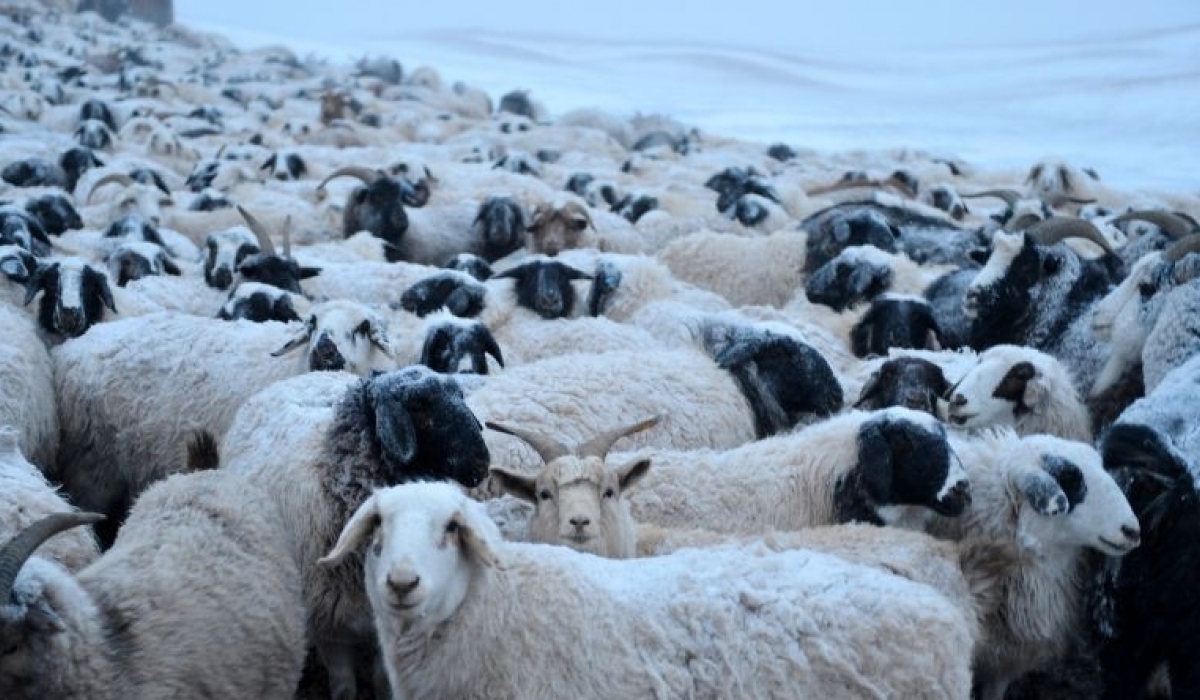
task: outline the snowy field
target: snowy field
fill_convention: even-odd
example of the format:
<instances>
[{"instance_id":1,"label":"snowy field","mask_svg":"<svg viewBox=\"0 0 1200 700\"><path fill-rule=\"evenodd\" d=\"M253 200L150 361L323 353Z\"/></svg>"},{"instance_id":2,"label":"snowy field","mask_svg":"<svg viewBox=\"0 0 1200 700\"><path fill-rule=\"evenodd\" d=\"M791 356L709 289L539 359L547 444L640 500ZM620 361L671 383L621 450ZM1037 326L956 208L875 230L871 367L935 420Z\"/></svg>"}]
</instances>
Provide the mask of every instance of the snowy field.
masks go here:
<instances>
[{"instance_id":1,"label":"snowy field","mask_svg":"<svg viewBox=\"0 0 1200 700\"><path fill-rule=\"evenodd\" d=\"M432 65L448 80L463 80L496 96L515 88L529 88L554 114L588 105L627 115L636 111L667 113L709 132L767 143L776 141L828 151L913 147L954 155L986 167L1019 168L1050 154L1096 168L1108 183L1124 188L1158 187L1191 193L1200 187L1200 3L1184 0L1149 3L1015 1L968 8L949 0L915 3L883 2L801 3L755 0L682 10L675 4L616 0L590 5L537 1L410 4L374 0L353 2L182 0L175 5L178 22L224 34L245 47L279 43L341 61L372 53L394 56L408 68Z\"/></svg>"}]
</instances>

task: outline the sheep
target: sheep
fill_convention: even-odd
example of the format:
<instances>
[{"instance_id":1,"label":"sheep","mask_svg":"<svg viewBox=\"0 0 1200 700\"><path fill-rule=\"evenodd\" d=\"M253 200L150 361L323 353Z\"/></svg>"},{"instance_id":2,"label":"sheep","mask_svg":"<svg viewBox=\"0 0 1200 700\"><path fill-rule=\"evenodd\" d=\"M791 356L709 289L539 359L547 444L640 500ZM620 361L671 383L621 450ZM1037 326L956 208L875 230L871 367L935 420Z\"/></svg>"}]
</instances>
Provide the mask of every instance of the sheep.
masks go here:
<instances>
[{"instance_id":1,"label":"sheep","mask_svg":"<svg viewBox=\"0 0 1200 700\"><path fill-rule=\"evenodd\" d=\"M243 319L259 323L274 321L285 323L295 321L303 323L312 305L303 297L283 290L276 287L255 282L246 282L239 285L230 293L226 302L221 307L216 316L220 320L232 320Z\"/></svg>"},{"instance_id":2,"label":"sheep","mask_svg":"<svg viewBox=\"0 0 1200 700\"><path fill-rule=\"evenodd\" d=\"M271 178L282 181L302 179L308 172L307 164L299 154L292 152L284 152L280 153L274 153L260 166L260 170L266 171Z\"/></svg>"},{"instance_id":3,"label":"sheep","mask_svg":"<svg viewBox=\"0 0 1200 700\"><path fill-rule=\"evenodd\" d=\"M1059 207L1073 203L1079 204L1095 201L1099 178L1093 170L1077 168L1063 161L1054 159L1042 159L1030 168L1025 182L1029 185L1028 196L1039 199L1052 207Z\"/></svg>"},{"instance_id":4,"label":"sheep","mask_svg":"<svg viewBox=\"0 0 1200 700\"><path fill-rule=\"evenodd\" d=\"M851 350L855 356L884 355L891 347L939 350L941 333L929 302L922 297L885 293L875 298L867 310L852 327L849 334Z\"/></svg>"},{"instance_id":5,"label":"sheep","mask_svg":"<svg viewBox=\"0 0 1200 700\"><path fill-rule=\"evenodd\" d=\"M30 557L47 536L100 518L88 513L54 514L31 525L0 551L6 565L0 573L0 633L13 644L0 667L0 691L8 698L131 698L173 693L199 693L225 697L292 698L299 682L304 660L303 604L299 576L273 512L276 505L246 480L220 471L176 476L147 491L138 501L114 548L75 575L39 556Z\"/></svg>"},{"instance_id":6,"label":"sheep","mask_svg":"<svg viewBox=\"0 0 1200 700\"><path fill-rule=\"evenodd\" d=\"M1144 347L1159 318L1165 301L1170 291L1200 275L1200 257L1189 257L1189 253L1200 252L1200 234L1178 240L1163 252L1150 252L1136 262L1125 279L1096 305L1091 322L1092 331L1099 338L1110 342L1112 350L1107 361L1089 390L1089 396L1098 396L1116 384L1123 374L1141 363Z\"/></svg>"},{"instance_id":7,"label":"sheep","mask_svg":"<svg viewBox=\"0 0 1200 700\"><path fill-rule=\"evenodd\" d=\"M19 446L20 434L13 426L5 424L0 426L0 488L4 504L0 509L0 541L6 541L38 519L53 514L72 510L66 501L47 481L41 471L26 460ZM43 549L43 555L73 572L80 570L99 556L97 542L89 530L76 530L51 539Z\"/></svg>"},{"instance_id":8,"label":"sheep","mask_svg":"<svg viewBox=\"0 0 1200 700\"><path fill-rule=\"evenodd\" d=\"M116 138L115 134L102 122L98 120L86 120L79 125L74 133L74 137L80 146L93 150L106 150L111 149Z\"/></svg>"},{"instance_id":9,"label":"sheep","mask_svg":"<svg viewBox=\"0 0 1200 700\"><path fill-rule=\"evenodd\" d=\"M54 476L59 440L59 419L53 387L53 371L49 353L39 337L34 323L20 311L0 303L0 325L5 331L0 343L0 375L3 379L3 389L0 393L0 425L11 425L18 429L20 449L47 474Z\"/></svg>"},{"instance_id":10,"label":"sheep","mask_svg":"<svg viewBox=\"0 0 1200 700\"><path fill-rule=\"evenodd\" d=\"M952 461L945 430L932 416L903 408L891 408L871 413L854 410L788 435L781 435L722 451L695 451L643 450L613 459L649 458L655 466L629 496L631 511L637 521L666 527L699 528L731 533L752 534L854 521L876 524L919 524L936 512L952 516L961 512L971 497L970 487L961 466Z\"/></svg>"},{"instance_id":11,"label":"sheep","mask_svg":"<svg viewBox=\"0 0 1200 700\"><path fill-rule=\"evenodd\" d=\"M77 230L83 228L83 221L69 199L61 194L49 193L26 200L23 207L27 214L35 220L48 235L59 235L69 230Z\"/></svg>"},{"instance_id":12,"label":"sheep","mask_svg":"<svg viewBox=\"0 0 1200 700\"><path fill-rule=\"evenodd\" d=\"M952 438L951 445L965 467L971 483L972 502L958 518L935 517L925 529L933 535L950 539L981 538L1011 542L1021 553L1020 564L996 583L1004 593L999 609L984 619L984 642L978 646L973 668L980 699L999 700L1013 680L1025 673L1045 666L1064 656L1083 622L1084 596L1080 581L1084 573L1086 549L1120 557L1135 548L1141 539L1138 521L1116 482L1104 471L1099 454L1091 446L1046 435L1018 436L1009 428L1000 428L969 439Z\"/></svg>"},{"instance_id":13,"label":"sheep","mask_svg":"<svg viewBox=\"0 0 1200 700\"><path fill-rule=\"evenodd\" d=\"M544 545L503 542L481 506L448 484L410 484L378 492L361 506L321 563L336 567L373 537L380 546L367 549L362 568L394 697L687 696L839 695L848 692L900 696L934 693L966 698L970 684L969 664L960 651L971 646L971 623L960 608L932 588L821 554L738 549L694 550L643 560L608 560ZM884 631L894 624L921 631L927 644L919 654L900 636ZM700 630L726 627L753 630L735 646ZM497 610L507 610L523 621L520 627L494 625ZM533 652L548 646L567 653L566 660Z\"/></svg>"},{"instance_id":14,"label":"sheep","mask_svg":"<svg viewBox=\"0 0 1200 700\"><path fill-rule=\"evenodd\" d=\"M336 169L318 185L318 192L323 192L326 184L337 177L350 176L361 180L364 184L355 188L348 197L343 213L343 237L349 237L361 230L369 231L389 244L387 249L389 262L406 259L405 249L412 245L408 236L409 218L403 206L422 207L428 202L429 192L426 186L412 183L406 177L394 178L381 171L374 171L354 165ZM449 255L444 253L432 264L440 264Z\"/></svg>"},{"instance_id":15,"label":"sheep","mask_svg":"<svg viewBox=\"0 0 1200 700\"><path fill-rule=\"evenodd\" d=\"M205 281L209 286L223 290L227 289L232 285L235 273L242 262L249 256L262 252L255 235L242 226L208 234L205 240L206 255L204 266Z\"/></svg>"},{"instance_id":16,"label":"sheep","mask_svg":"<svg viewBox=\"0 0 1200 700\"><path fill-rule=\"evenodd\" d=\"M0 206L0 243L20 245L36 255L44 256L49 254L52 243L38 221L14 206Z\"/></svg>"},{"instance_id":17,"label":"sheep","mask_svg":"<svg viewBox=\"0 0 1200 700\"><path fill-rule=\"evenodd\" d=\"M945 394L947 398L946 418L951 424L964 429L977 429L1000 425L1010 426L1020 435L1047 434L1087 443L1092 441L1091 418L1066 368L1054 357L1029 347L998 344L978 354L977 364L954 384Z\"/></svg>"},{"instance_id":18,"label":"sheep","mask_svg":"<svg viewBox=\"0 0 1200 700\"><path fill-rule=\"evenodd\" d=\"M993 253L965 291L964 310L972 319L971 346L979 351L998 344L1026 345L1054 355L1068 366L1078 387L1085 391L1091 387L1109 345L1098 341L1090 331L1091 315L1095 305L1111 288L1119 273L1119 263L1111 254L1112 248L1094 226L1081 220L1055 217L1022 233L996 232L993 238ZM1068 238L1083 238L1097 244L1108 253L1103 258L1086 260L1064 245L1055 245Z\"/></svg>"},{"instance_id":19,"label":"sheep","mask_svg":"<svg viewBox=\"0 0 1200 700\"><path fill-rule=\"evenodd\" d=\"M824 265L814 271L805 282L805 296L811 303L826 305L839 312L852 307L862 301L869 301L886 291L902 294L920 294L948 271L947 266L919 265L904 255L887 253L873 246L849 246Z\"/></svg>"},{"instance_id":20,"label":"sheep","mask_svg":"<svg viewBox=\"0 0 1200 700\"><path fill-rule=\"evenodd\" d=\"M734 306L753 305L784 306L803 282L803 274L806 270L806 234L785 229L764 237L751 237L703 232L679 238L667 245L655 256L680 280L717 293Z\"/></svg>"},{"instance_id":21,"label":"sheep","mask_svg":"<svg viewBox=\"0 0 1200 700\"><path fill-rule=\"evenodd\" d=\"M64 489L81 507L110 516L100 530L102 541L108 542L133 496L168 473L189 430L204 428L219 436L227 430L243 400L273 382L302 372L345 369L360 374L395 366L382 317L347 301L316 305L301 328L274 323L228 322L208 318L162 313L102 324L85 336L54 348L54 394L58 397L61 434L59 461ZM302 346L307 349L299 360L277 358Z\"/></svg>"},{"instance_id":22,"label":"sheep","mask_svg":"<svg viewBox=\"0 0 1200 700\"><path fill-rule=\"evenodd\" d=\"M526 247L532 252L555 256L564 250L585 247L599 247L593 239L588 238L586 232L589 228L594 231L595 227L586 207L574 200L553 202L536 208L526 229L527 233Z\"/></svg>"},{"instance_id":23,"label":"sheep","mask_svg":"<svg viewBox=\"0 0 1200 700\"><path fill-rule=\"evenodd\" d=\"M165 222L164 208L174 205L174 201L170 194L162 192L156 185L139 182L123 172L111 171L92 181L84 198L85 208L84 213L85 221L97 227L109 224L124 216L135 214L142 216L156 227ZM99 204L89 207L95 194L110 183L117 183L123 188L112 192Z\"/></svg>"},{"instance_id":24,"label":"sheep","mask_svg":"<svg viewBox=\"0 0 1200 700\"><path fill-rule=\"evenodd\" d=\"M936 417L941 415L941 400L952 387L942 368L927 359L901 356L889 358L876 368L863 386L853 408L871 411L896 406L924 412Z\"/></svg>"},{"instance_id":25,"label":"sheep","mask_svg":"<svg viewBox=\"0 0 1200 700\"><path fill-rule=\"evenodd\" d=\"M160 245L144 241L127 241L120 244L107 255L105 261L108 267L110 279L114 280L119 287L124 287L128 282L149 276L166 274L179 277L182 273L168 252Z\"/></svg>"},{"instance_id":26,"label":"sheep","mask_svg":"<svg viewBox=\"0 0 1200 700\"><path fill-rule=\"evenodd\" d=\"M1103 674L1105 698L1136 697L1142 692L1156 667L1166 663L1171 697L1186 697L1195 692L1197 680L1187 651L1199 628L1190 592L1196 569L1194 546L1200 512L1195 476L1200 453L1194 429L1193 399L1200 376L1200 360L1194 359L1169 374L1156 391L1132 404L1102 436L1100 449L1106 467L1123 488L1140 522L1143 535L1142 546L1125 557L1109 560L1092 585L1097 591L1098 650Z\"/></svg>"},{"instance_id":27,"label":"sheep","mask_svg":"<svg viewBox=\"0 0 1200 700\"><path fill-rule=\"evenodd\" d=\"M411 367L352 382L344 376L300 377L271 387L245 404L221 446L221 469L246 474L248 479L268 492L278 505L281 520L275 526L288 535L290 550L301 571L308 635L328 669L332 698L355 698L353 643L372 637L371 617L359 568L350 564L332 568L316 567L317 559L330 550L349 517L378 488L416 479L453 479L470 488L484 480L490 456L479 423L464 402L456 380L422 367ZM281 451L272 436L286 435L289 443L310 448L301 452Z\"/></svg>"},{"instance_id":28,"label":"sheep","mask_svg":"<svg viewBox=\"0 0 1200 700\"><path fill-rule=\"evenodd\" d=\"M40 264L26 282L25 306L29 304L41 291L37 317L40 328L52 336L80 337L90 328L104 319L106 307L113 314L117 313L112 291L105 273L93 267L81 258L69 257Z\"/></svg>"}]
</instances>

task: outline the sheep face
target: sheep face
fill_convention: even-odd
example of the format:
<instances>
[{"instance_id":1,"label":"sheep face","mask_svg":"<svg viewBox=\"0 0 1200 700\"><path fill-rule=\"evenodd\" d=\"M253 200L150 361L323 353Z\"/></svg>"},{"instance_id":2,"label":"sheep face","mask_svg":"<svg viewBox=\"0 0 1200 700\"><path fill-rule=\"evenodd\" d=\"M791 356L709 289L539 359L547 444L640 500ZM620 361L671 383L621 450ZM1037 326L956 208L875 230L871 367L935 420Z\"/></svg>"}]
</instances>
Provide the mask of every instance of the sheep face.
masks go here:
<instances>
[{"instance_id":1,"label":"sheep face","mask_svg":"<svg viewBox=\"0 0 1200 700\"><path fill-rule=\"evenodd\" d=\"M859 462L835 485L834 502L835 514L839 522L863 521L880 525L886 524L885 513L893 506L922 506L944 516L959 516L970 502L970 490L966 473L951 452L944 427L934 417L904 408L889 408L871 415L862 424L858 433Z\"/></svg>"},{"instance_id":2,"label":"sheep face","mask_svg":"<svg viewBox=\"0 0 1200 700\"><path fill-rule=\"evenodd\" d=\"M160 246L165 245L159 233L154 227L152 222L138 214L128 214L114 221L105 232L104 237L108 238L121 239L128 241L142 241L156 244Z\"/></svg>"},{"instance_id":3,"label":"sheep face","mask_svg":"<svg viewBox=\"0 0 1200 700\"><path fill-rule=\"evenodd\" d=\"M350 518L330 554L318 562L323 565L336 565L349 553L366 548L364 559L364 578L369 600L381 624L403 630L405 635L419 634L448 620L466 599L473 580L497 562L495 550L500 540L499 532L478 503L470 500L456 486L446 483L411 483L377 491Z\"/></svg>"},{"instance_id":4,"label":"sheep face","mask_svg":"<svg viewBox=\"0 0 1200 700\"><path fill-rule=\"evenodd\" d=\"M422 317L444 308L454 315L460 317L474 317L479 315L484 308L487 291L483 284L466 274L457 272L447 272L436 274L419 281L403 292L400 301L401 307L407 311Z\"/></svg>"},{"instance_id":5,"label":"sheep face","mask_svg":"<svg viewBox=\"0 0 1200 700\"><path fill-rule=\"evenodd\" d=\"M308 171L306 163L297 153L274 153L259 168L266 171L269 177L281 181L298 180L305 176Z\"/></svg>"},{"instance_id":6,"label":"sheep face","mask_svg":"<svg viewBox=\"0 0 1200 700\"><path fill-rule=\"evenodd\" d=\"M542 318L551 319L567 317L573 309L576 297L572 282L576 280L591 280L592 276L557 261L537 260L510 269L495 275L493 279L514 279L517 302L520 306L533 310Z\"/></svg>"},{"instance_id":7,"label":"sheep face","mask_svg":"<svg viewBox=\"0 0 1200 700\"><path fill-rule=\"evenodd\" d=\"M1045 435L1034 435L1022 439L1026 454L1021 457L1025 462L1039 466L1014 471L1013 485L1029 507L1021 509L1019 527L1022 532L1033 536L1039 542L1066 547L1087 547L1110 556L1121 556L1135 548L1140 542L1140 526L1131 506L1112 476L1104 470L1099 454L1089 445Z\"/></svg>"},{"instance_id":8,"label":"sheep face","mask_svg":"<svg viewBox=\"0 0 1200 700\"><path fill-rule=\"evenodd\" d=\"M248 282L240 285L232 291L216 317L222 320L235 320L242 319L260 323L269 321L288 322L301 320L293 305L292 298L289 293L275 287L258 283Z\"/></svg>"},{"instance_id":9,"label":"sheep face","mask_svg":"<svg viewBox=\"0 0 1200 700\"><path fill-rule=\"evenodd\" d=\"M113 312L117 312L107 277L78 258L69 258L39 267L28 280L26 286L25 304L30 303L39 291L43 292L38 315L39 324L46 332L74 337L80 336L90 327L102 319L105 306Z\"/></svg>"},{"instance_id":10,"label":"sheep face","mask_svg":"<svg viewBox=\"0 0 1200 700\"><path fill-rule=\"evenodd\" d=\"M76 147L68 150L60 155L58 164L63 174L64 182L63 187L69 192L74 190L82 174L90 169L105 165L89 148Z\"/></svg>"},{"instance_id":11,"label":"sheep face","mask_svg":"<svg viewBox=\"0 0 1200 700\"><path fill-rule=\"evenodd\" d=\"M87 120L80 124L74 132L75 139L82 147L94 150L105 150L111 148L115 138L113 133L103 122L96 120Z\"/></svg>"},{"instance_id":12,"label":"sheep face","mask_svg":"<svg viewBox=\"0 0 1200 700\"><path fill-rule=\"evenodd\" d=\"M811 274L805 285L806 298L813 303L826 305L839 312L852 307L864 300L872 299L887 290L893 282L894 272L885 260L878 259L873 253L877 249L855 247L847 249Z\"/></svg>"},{"instance_id":13,"label":"sheep face","mask_svg":"<svg viewBox=\"0 0 1200 700\"><path fill-rule=\"evenodd\" d=\"M957 426L969 429L1003 425L1016 426L1019 420L1027 414L1042 415L1050 408L1053 391L1076 391L1055 358L1027 347L1004 345L991 348L980 355L978 362L950 391L946 416L948 421Z\"/></svg>"},{"instance_id":14,"label":"sheep face","mask_svg":"<svg viewBox=\"0 0 1200 700\"><path fill-rule=\"evenodd\" d=\"M552 461L534 478L499 469L491 471L506 492L536 505L529 527L529 541L564 545L580 551L611 558L627 558L635 555L636 527L622 494L648 472L650 459L641 459L619 467L607 467L601 458L596 456L582 457L568 455Z\"/></svg>"},{"instance_id":15,"label":"sheep face","mask_svg":"<svg viewBox=\"0 0 1200 700\"><path fill-rule=\"evenodd\" d=\"M110 108L105 102L99 99L93 98L84 102L80 108L80 121L85 122L91 120L96 120L102 123L113 132L117 129L116 123Z\"/></svg>"},{"instance_id":16,"label":"sheep face","mask_svg":"<svg viewBox=\"0 0 1200 700\"><path fill-rule=\"evenodd\" d=\"M0 174L0 178L6 182L17 187L60 187L66 189L68 184L67 177L62 169L40 158L29 158L24 160L11 163L4 167Z\"/></svg>"},{"instance_id":17,"label":"sheep face","mask_svg":"<svg viewBox=\"0 0 1200 700\"><path fill-rule=\"evenodd\" d=\"M22 246L10 245L0 245L0 273L10 280L19 284L24 285L38 268L38 261L36 257Z\"/></svg>"},{"instance_id":18,"label":"sheep face","mask_svg":"<svg viewBox=\"0 0 1200 700\"><path fill-rule=\"evenodd\" d=\"M254 235L244 228L238 227L221 232L209 234L206 238L206 256L204 268L204 277L208 286L223 290L229 288L233 281L234 273L246 258L261 252Z\"/></svg>"},{"instance_id":19,"label":"sheep face","mask_svg":"<svg viewBox=\"0 0 1200 700\"><path fill-rule=\"evenodd\" d=\"M35 254L41 256L47 255L50 251L51 241L37 221L23 212L11 207L0 209L0 245L18 245Z\"/></svg>"},{"instance_id":20,"label":"sheep face","mask_svg":"<svg viewBox=\"0 0 1200 700\"><path fill-rule=\"evenodd\" d=\"M517 250L521 247L526 226L525 216L521 207L509 196L491 196L481 204L473 223L474 234L484 243L484 256L486 260L496 260Z\"/></svg>"},{"instance_id":21,"label":"sheep face","mask_svg":"<svg viewBox=\"0 0 1200 700\"><path fill-rule=\"evenodd\" d=\"M454 256L443 266L447 269L464 272L470 275L477 280L484 281L490 278L493 274L493 270L486 260L479 256L468 253L459 253Z\"/></svg>"},{"instance_id":22,"label":"sheep face","mask_svg":"<svg viewBox=\"0 0 1200 700\"><path fill-rule=\"evenodd\" d=\"M343 215L343 235L349 237L364 229L388 243L388 259L393 262L399 260L398 247L408 230L409 221L403 205L422 206L426 200L409 182L389 177L380 177L367 185L356 187L349 196Z\"/></svg>"},{"instance_id":23,"label":"sheep face","mask_svg":"<svg viewBox=\"0 0 1200 700\"><path fill-rule=\"evenodd\" d=\"M808 236L806 252L805 271L810 274L849 247L870 245L884 251L893 253L897 251L897 242L901 234L898 228L892 225L884 215L870 208L840 208L822 221Z\"/></svg>"},{"instance_id":24,"label":"sheep face","mask_svg":"<svg viewBox=\"0 0 1200 700\"><path fill-rule=\"evenodd\" d=\"M310 371L333 371L342 370L361 375L383 366L389 366L394 352L387 336L386 323L372 311L354 302L330 301L316 306L300 331L273 355L281 356L307 344L305 363Z\"/></svg>"},{"instance_id":25,"label":"sheep face","mask_svg":"<svg viewBox=\"0 0 1200 700\"><path fill-rule=\"evenodd\" d=\"M924 359L908 357L898 357L886 361L873 373L864 386L854 407L865 410L875 410L898 406L938 416L941 399L951 388L940 367Z\"/></svg>"},{"instance_id":26,"label":"sheep face","mask_svg":"<svg viewBox=\"0 0 1200 700\"><path fill-rule=\"evenodd\" d=\"M490 330L482 322L447 319L428 328L421 352L420 363L439 373L448 374L463 373L488 374L487 355L491 355L500 366L504 366L501 350Z\"/></svg>"},{"instance_id":27,"label":"sheep face","mask_svg":"<svg viewBox=\"0 0 1200 700\"><path fill-rule=\"evenodd\" d=\"M26 202L24 207L27 213L37 221L45 232L51 235L58 235L68 230L75 230L83 228L83 220L67 198L61 195L53 194L47 194Z\"/></svg>"},{"instance_id":28,"label":"sheep face","mask_svg":"<svg viewBox=\"0 0 1200 700\"><path fill-rule=\"evenodd\" d=\"M181 271L163 248L158 245L144 241L128 241L110 253L106 259L111 279L115 279L118 286L123 287L130 281L153 275L166 275L179 276Z\"/></svg>"},{"instance_id":29,"label":"sheep face","mask_svg":"<svg viewBox=\"0 0 1200 700\"><path fill-rule=\"evenodd\" d=\"M873 355L886 355L889 348L909 348L939 350L941 333L931 307L924 298L885 294L874 300L866 313L851 330L850 336L852 352L858 357Z\"/></svg>"},{"instance_id":30,"label":"sheep face","mask_svg":"<svg viewBox=\"0 0 1200 700\"><path fill-rule=\"evenodd\" d=\"M706 331L706 343L718 366L732 374L754 413L757 437L765 437L790 428L807 419L826 417L841 409L844 397L840 384L828 363L815 349L789 335L786 329L773 330L769 327L729 328L714 325Z\"/></svg>"},{"instance_id":31,"label":"sheep face","mask_svg":"<svg viewBox=\"0 0 1200 700\"><path fill-rule=\"evenodd\" d=\"M582 247L587 229L594 228L591 218L584 206L576 202L568 202L560 206L539 207L535 209L532 220L527 229L528 237L527 246L531 252L554 256L566 249L573 249Z\"/></svg>"},{"instance_id":32,"label":"sheep face","mask_svg":"<svg viewBox=\"0 0 1200 700\"><path fill-rule=\"evenodd\" d=\"M245 279L270 285L295 294L303 294L300 284L301 280L310 278L320 273L320 269L316 268L300 266L295 260L259 252L248 256L238 265L237 270Z\"/></svg>"},{"instance_id":33,"label":"sheep face","mask_svg":"<svg viewBox=\"0 0 1200 700\"><path fill-rule=\"evenodd\" d=\"M1088 181L1099 179L1092 173L1079 171L1061 162L1039 162L1032 167L1025 182L1029 185L1029 196L1040 199L1052 207L1058 207L1068 203L1086 198L1088 194Z\"/></svg>"},{"instance_id":34,"label":"sheep face","mask_svg":"<svg viewBox=\"0 0 1200 700\"><path fill-rule=\"evenodd\" d=\"M921 201L929 205L946 212L955 220L961 220L969 211L967 207L953 187L944 184L932 187L922 194Z\"/></svg>"}]
</instances>

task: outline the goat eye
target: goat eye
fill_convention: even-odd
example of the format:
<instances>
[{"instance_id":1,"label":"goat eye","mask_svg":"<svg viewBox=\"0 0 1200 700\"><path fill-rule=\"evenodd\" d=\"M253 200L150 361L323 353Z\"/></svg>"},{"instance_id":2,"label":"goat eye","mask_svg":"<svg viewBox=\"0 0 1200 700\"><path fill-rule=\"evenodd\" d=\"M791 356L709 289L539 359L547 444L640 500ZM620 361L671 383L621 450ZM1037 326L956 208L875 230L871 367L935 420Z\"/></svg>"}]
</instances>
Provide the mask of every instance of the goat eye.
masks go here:
<instances>
[{"instance_id":1,"label":"goat eye","mask_svg":"<svg viewBox=\"0 0 1200 700\"><path fill-rule=\"evenodd\" d=\"M459 524L457 520L452 520L446 525L445 532L448 534L453 534L459 530Z\"/></svg>"},{"instance_id":2,"label":"goat eye","mask_svg":"<svg viewBox=\"0 0 1200 700\"><path fill-rule=\"evenodd\" d=\"M539 499L544 501L548 501L552 499L552 494L548 489L544 489L539 492Z\"/></svg>"},{"instance_id":3,"label":"goat eye","mask_svg":"<svg viewBox=\"0 0 1200 700\"><path fill-rule=\"evenodd\" d=\"M615 491L611 488L604 490L603 497L606 498L613 498L615 495Z\"/></svg>"}]
</instances>

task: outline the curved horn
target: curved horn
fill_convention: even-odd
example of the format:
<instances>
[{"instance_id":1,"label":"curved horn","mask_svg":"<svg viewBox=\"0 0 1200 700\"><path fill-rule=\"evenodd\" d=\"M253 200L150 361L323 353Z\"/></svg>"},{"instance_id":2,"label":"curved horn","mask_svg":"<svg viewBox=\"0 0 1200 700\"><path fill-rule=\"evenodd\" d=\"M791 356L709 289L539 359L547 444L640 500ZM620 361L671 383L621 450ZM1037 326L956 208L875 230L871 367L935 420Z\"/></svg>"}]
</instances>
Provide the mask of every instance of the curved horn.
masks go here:
<instances>
[{"instance_id":1,"label":"curved horn","mask_svg":"<svg viewBox=\"0 0 1200 700\"><path fill-rule=\"evenodd\" d=\"M917 199L918 193L910 187L908 183L893 175L878 183L879 187L890 187L896 190L909 199Z\"/></svg>"},{"instance_id":2,"label":"curved horn","mask_svg":"<svg viewBox=\"0 0 1200 700\"><path fill-rule=\"evenodd\" d=\"M68 512L53 514L31 524L6 543L0 551L0 601L8 601L11 595L12 587L21 568L38 547L51 537L61 532L80 525L95 523L106 518L101 514L82 512Z\"/></svg>"},{"instance_id":3,"label":"curved horn","mask_svg":"<svg viewBox=\"0 0 1200 700\"><path fill-rule=\"evenodd\" d=\"M111 172L98 179L91 187L85 199L85 204L90 204L92 196L97 189L106 184L114 182L118 182L123 185L127 186L135 183L132 177L124 173L118 172Z\"/></svg>"},{"instance_id":4,"label":"curved horn","mask_svg":"<svg viewBox=\"0 0 1200 700\"><path fill-rule=\"evenodd\" d=\"M975 193L961 194L962 198L974 198L993 197L1001 200L1011 207L1015 205L1022 197L1019 191L1010 189L992 189Z\"/></svg>"},{"instance_id":5,"label":"curved horn","mask_svg":"<svg viewBox=\"0 0 1200 700\"><path fill-rule=\"evenodd\" d=\"M880 187L883 183L875 179L861 180L852 180L842 179L829 185L819 186L806 191L806 195L810 196L830 193L848 189L871 187Z\"/></svg>"},{"instance_id":6,"label":"curved horn","mask_svg":"<svg viewBox=\"0 0 1200 700\"><path fill-rule=\"evenodd\" d=\"M1110 223L1115 224L1138 220L1147 222L1157 226L1173 240L1183 239L1193 232L1194 227L1186 220L1170 212L1151 210L1137 210L1123 214L1112 219Z\"/></svg>"},{"instance_id":7,"label":"curved horn","mask_svg":"<svg viewBox=\"0 0 1200 700\"><path fill-rule=\"evenodd\" d=\"M358 178L368 185L374 182L380 176L379 172L373 169L361 166L344 166L339 168L329 175L318 185L317 190L323 190L328 182L338 177L347 176Z\"/></svg>"},{"instance_id":8,"label":"curved horn","mask_svg":"<svg viewBox=\"0 0 1200 700\"><path fill-rule=\"evenodd\" d=\"M1162 260L1173 263L1177 262L1190 253L1200 252L1200 234L1194 234L1176 241L1164 250Z\"/></svg>"},{"instance_id":9,"label":"curved horn","mask_svg":"<svg viewBox=\"0 0 1200 700\"><path fill-rule=\"evenodd\" d=\"M623 437L637 433L657 425L662 419L663 415L656 415L631 425L618 428L596 436L579 446L575 451L578 456L582 457L595 456L603 460L614 443Z\"/></svg>"},{"instance_id":10,"label":"curved horn","mask_svg":"<svg viewBox=\"0 0 1200 700\"><path fill-rule=\"evenodd\" d=\"M283 257L286 259L291 259L291 236L292 218L290 214L288 214L285 219L282 236L283 238Z\"/></svg>"},{"instance_id":11,"label":"curved horn","mask_svg":"<svg viewBox=\"0 0 1200 700\"><path fill-rule=\"evenodd\" d=\"M278 257L276 251L268 233L260 221L259 221L239 204L236 208L256 237L262 252L268 255Z\"/></svg>"},{"instance_id":12,"label":"curved horn","mask_svg":"<svg viewBox=\"0 0 1200 700\"><path fill-rule=\"evenodd\" d=\"M546 464L560 457L572 453L566 446L554 439L534 432L498 423L488 421L484 424L492 430L514 436L523 441L535 450Z\"/></svg>"},{"instance_id":13,"label":"curved horn","mask_svg":"<svg viewBox=\"0 0 1200 700\"><path fill-rule=\"evenodd\" d=\"M1101 247L1106 253L1111 254L1115 252L1107 240L1096 226L1085 220L1067 217L1051 217L1027 228L1026 232L1039 243L1045 245L1052 245L1067 238L1080 238L1091 241Z\"/></svg>"},{"instance_id":14,"label":"curved horn","mask_svg":"<svg viewBox=\"0 0 1200 700\"><path fill-rule=\"evenodd\" d=\"M1027 229L1043 221L1040 216L1028 212L1021 215L1004 226L1004 229L1013 232L1019 232Z\"/></svg>"}]
</instances>

